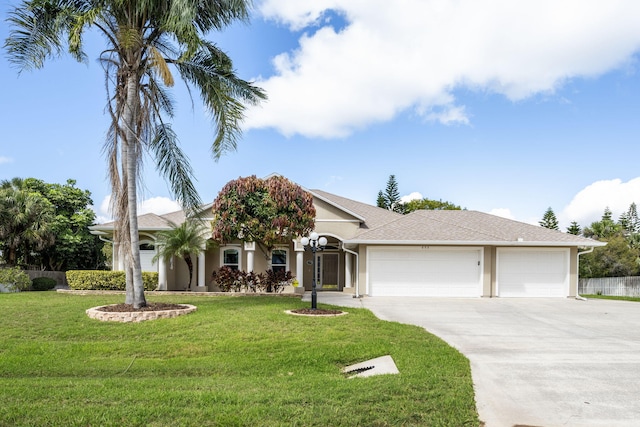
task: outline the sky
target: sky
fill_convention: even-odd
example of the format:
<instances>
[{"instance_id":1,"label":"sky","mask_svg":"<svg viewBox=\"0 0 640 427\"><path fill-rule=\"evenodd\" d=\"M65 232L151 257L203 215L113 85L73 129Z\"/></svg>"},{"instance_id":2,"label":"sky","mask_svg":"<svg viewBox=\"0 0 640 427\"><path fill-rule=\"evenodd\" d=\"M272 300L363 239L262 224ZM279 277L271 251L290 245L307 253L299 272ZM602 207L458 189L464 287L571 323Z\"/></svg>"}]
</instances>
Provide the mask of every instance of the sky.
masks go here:
<instances>
[{"instance_id":1,"label":"sky","mask_svg":"<svg viewBox=\"0 0 640 427\"><path fill-rule=\"evenodd\" d=\"M214 161L209 150L216 130L196 95L192 101L184 85L178 82L172 91L177 107L173 126L194 169L197 190L205 203L213 201L225 182L243 176L279 173L308 189L319 189L373 205L393 173L402 196L441 200L536 225L551 206L564 230L574 221L584 227L600 219L605 208L610 208L615 219L640 197L640 2L633 0L484 0L349 0L256 0L250 24L239 24L206 36L229 54L239 77L253 82L267 91L268 101L247 110L238 150ZM50 59L41 70L19 72L2 50L0 61L0 179L35 177L54 184L74 179L79 188L90 190L99 221L109 220L108 201L110 193L102 147L109 120L105 112L104 72L96 59L104 42L98 34L86 35L87 63L77 63L67 55ZM150 159L146 158L140 212L166 213L179 208ZM0 4L0 40L4 41L11 31L4 17L19 1L9 0Z\"/></svg>"}]
</instances>

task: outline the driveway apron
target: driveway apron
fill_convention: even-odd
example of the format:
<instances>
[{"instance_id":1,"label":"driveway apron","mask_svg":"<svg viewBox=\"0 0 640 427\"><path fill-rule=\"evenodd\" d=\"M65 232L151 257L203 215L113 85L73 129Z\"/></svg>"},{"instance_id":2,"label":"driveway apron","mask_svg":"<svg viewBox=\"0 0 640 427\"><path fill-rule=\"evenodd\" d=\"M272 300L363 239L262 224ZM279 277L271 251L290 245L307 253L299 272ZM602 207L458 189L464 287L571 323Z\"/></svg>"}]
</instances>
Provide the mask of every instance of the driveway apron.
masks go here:
<instances>
[{"instance_id":1,"label":"driveway apron","mask_svg":"<svg viewBox=\"0 0 640 427\"><path fill-rule=\"evenodd\" d=\"M640 426L640 303L618 301L535 298L476 298L412 298L390 297L355 298L341 293L319 293L319 303L368 308L380 319L420 326L449 343L470 360L479 417L489 427L509 427L518 425L551 427L560 426Z\"/></svg>"}]
</instances>

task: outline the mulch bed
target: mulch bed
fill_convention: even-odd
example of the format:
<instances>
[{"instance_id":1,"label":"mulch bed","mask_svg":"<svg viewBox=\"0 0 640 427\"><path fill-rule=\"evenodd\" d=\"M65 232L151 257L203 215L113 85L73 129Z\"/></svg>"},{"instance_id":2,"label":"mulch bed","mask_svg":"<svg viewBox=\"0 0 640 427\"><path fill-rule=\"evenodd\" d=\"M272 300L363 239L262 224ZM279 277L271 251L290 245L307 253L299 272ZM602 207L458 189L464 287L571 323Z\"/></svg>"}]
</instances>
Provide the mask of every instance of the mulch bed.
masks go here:
<instances>
[{"instance_id":1,"label":"mulch bed","mask_svg":"<svg viewBox=\"0 0 640 427\"><path fill-rule=\"evenodd\" d=\"M154 311L173 310L182 309L186 309L187 307L183 305L170 303L148 302L146 306L139 309L135 309L132 304L119 304L104 306L97 309L98 311L107 312L131 312Z\"/></svg>"},{"instance_id":2,"label":"mulch bed","mask_svg":"<svg viewBox=\"0 0 640 427\"><path fill-rule=\"evenodd\" d=\"M298 309L290 310L292 313L308 315L335 315L343 313L343 312L339 310L325 309L318 309L304 308L302 309Z\"/></svg>"}]
</instances>

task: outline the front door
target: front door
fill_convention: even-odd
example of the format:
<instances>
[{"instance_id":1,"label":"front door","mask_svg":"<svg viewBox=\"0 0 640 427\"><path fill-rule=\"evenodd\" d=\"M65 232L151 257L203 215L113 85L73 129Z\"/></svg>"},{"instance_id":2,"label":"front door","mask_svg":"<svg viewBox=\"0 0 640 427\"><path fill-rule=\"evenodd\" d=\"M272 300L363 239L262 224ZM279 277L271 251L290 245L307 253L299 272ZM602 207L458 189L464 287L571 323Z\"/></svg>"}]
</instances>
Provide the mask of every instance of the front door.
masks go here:
<instances>
[{"instance_id":1,"label":"front door","mask_svg":"<svg viewBox=\"0 0 640 427\"><path fill-rule=\"evenodd\" d=\"M320 268L318 268L319 278L318 285L319 283L318 289L329 290L338 290L339 254L337 253L322 253L318 255Z\"/></svg>"}]
</instances>

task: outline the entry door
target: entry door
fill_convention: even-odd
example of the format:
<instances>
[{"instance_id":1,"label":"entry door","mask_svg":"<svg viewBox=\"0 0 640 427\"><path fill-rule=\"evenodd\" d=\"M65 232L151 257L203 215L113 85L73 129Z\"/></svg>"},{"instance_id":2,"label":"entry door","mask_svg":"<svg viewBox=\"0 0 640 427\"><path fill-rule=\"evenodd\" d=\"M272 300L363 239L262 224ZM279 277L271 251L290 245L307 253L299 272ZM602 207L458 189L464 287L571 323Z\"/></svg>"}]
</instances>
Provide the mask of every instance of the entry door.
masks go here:
<instances>
[{"instance_id":1,"label":"entry door","mask_svg":"<svg viewBox=\"0 0 640 427\"><path fill-rule=\"evenodd\" d=\"M339 253L323 253L318 255L318 266L319 264L318 273L319 273L318 288L326 290L338 290Z\"/></svg>"}]
</instances>

